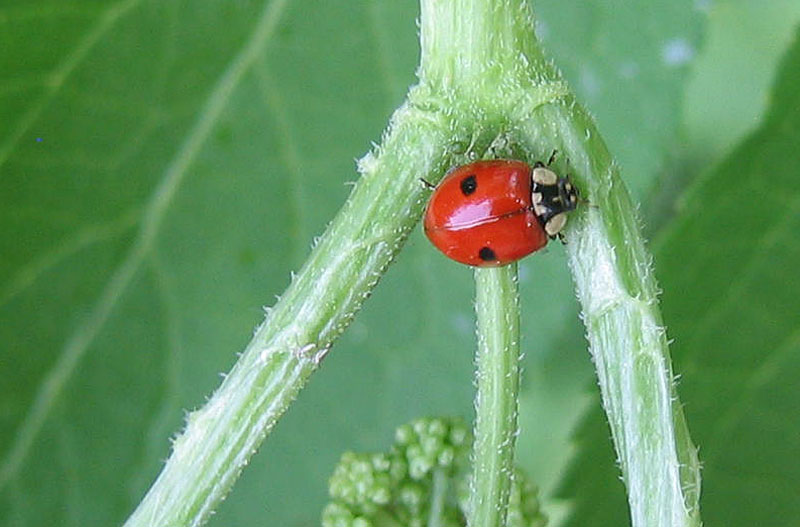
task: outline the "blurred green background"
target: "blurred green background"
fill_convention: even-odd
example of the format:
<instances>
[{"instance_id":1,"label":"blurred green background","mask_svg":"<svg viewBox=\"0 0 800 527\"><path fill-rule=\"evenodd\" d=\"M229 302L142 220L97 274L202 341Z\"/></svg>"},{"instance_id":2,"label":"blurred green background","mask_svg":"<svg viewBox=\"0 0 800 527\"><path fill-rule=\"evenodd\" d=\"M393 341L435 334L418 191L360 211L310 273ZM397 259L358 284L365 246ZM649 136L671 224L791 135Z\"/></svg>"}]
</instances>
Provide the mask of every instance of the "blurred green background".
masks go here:
<instances>
[{"instance_id":1,"label":"blurred green background","mask_svg":"<svg viewBox=\"0 0 800 527\"><path fill-rule=\"evenodd\" d=\"M280 292L345 199L356 176L354 159L367 152L416 77L418 4L414 1L372 0L329 2L286 0L183 1L106 0L0 1L0 526L111 526L123 522L157 474L186 410L201 406ZM795 41L800 5L796 0L716 0L634 1L536 0L537 32L599 125L636 200L653 250L683 403L704 467L703 521L713 526L796 525L800 512L800 241L800 45ZM418 415L472 413L473 289L470 270L443 259L417 230L364 308L263 447L209 525L317 525L330 472L343 450L382 450L395 427ZM627 514L562 248L555 245L520 264L525 354L519 460L541 487L549 516L572 526L626 525ZM271 31L265 36L254 32L262 21Z\"/></svg>"}]
</instances>

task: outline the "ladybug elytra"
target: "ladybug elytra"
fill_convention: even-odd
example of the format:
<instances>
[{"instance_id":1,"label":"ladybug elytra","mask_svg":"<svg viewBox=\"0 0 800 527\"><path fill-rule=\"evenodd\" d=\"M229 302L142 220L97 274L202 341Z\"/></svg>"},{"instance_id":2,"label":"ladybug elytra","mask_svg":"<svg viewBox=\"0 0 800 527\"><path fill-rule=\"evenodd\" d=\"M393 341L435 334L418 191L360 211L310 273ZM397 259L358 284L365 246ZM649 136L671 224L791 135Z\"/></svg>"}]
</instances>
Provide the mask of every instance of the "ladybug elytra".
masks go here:
<instances>
[{"instance_id":1,"label":"ladybug elytra","mask_svg":"<svg viewBox=\"0 0 800 527\"><path fill-rule=\"evenodd\" d=\"M435 189L428 204L424 219L424 230L431 242L448 257L464 264L485 267L501 266L515 261L544 247L549 239L559 236L566 223L568 212L576 208L579 200L578 191L567 177L559 176L549 168L553 156L547 165L540 162L535 163L533 169L526 163L514 160L488 160L475 162L452 169Z\"/></svg>"}]
</instances>

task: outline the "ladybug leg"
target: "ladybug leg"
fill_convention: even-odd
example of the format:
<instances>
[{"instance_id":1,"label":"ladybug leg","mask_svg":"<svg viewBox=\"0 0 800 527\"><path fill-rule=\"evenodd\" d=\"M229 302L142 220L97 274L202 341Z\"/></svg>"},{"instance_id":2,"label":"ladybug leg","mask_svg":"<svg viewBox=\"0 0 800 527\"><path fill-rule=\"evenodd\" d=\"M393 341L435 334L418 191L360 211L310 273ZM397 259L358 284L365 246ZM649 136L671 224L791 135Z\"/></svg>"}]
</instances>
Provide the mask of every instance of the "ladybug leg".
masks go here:
<instances>
[{"instance_id":1,"label":"ladybug leg","mask_svg":"<svg viewBox=\"0 0 800 527\"><path fill-rule=\"evenodd\" d=\"M540 161L536 161L534 164L534 168L545 168L551 166L554 161L558 153L558 149L554 149L549 158L546 164Z\"/></svg>"},{"instance_id":2,"label":"ladybug leg","mask_svg":"<svg viewBox=\"0 0 800 527\"><path fill-rule=\"evenodd\" d=\"M420 182L422 182L425 187L429 190L431 190L435 189L436 186L423 178L419 178Z\"/></svg>"}]
</instances>

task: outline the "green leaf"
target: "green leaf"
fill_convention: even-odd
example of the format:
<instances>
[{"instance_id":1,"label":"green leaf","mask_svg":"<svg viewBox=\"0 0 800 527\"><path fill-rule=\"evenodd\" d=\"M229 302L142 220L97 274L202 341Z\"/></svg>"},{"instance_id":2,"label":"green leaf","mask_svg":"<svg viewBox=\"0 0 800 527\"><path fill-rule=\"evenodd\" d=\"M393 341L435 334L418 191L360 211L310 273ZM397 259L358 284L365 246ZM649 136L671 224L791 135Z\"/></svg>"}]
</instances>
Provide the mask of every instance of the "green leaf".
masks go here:
<instances>
[{"instance_id":1,"label":"green leaf","mask_svg":"<svg viewBox=\"0 0 800 527\"><path fill-rule=\"evenodd\" d=\"M1 162L0 316L2 428L0 432L0 525L114 525L122 522L153 480L169 450L169 437L181 427L183 409L199 406L262 318L261 307L287 285L290 271L304 260L312 240L342 203L355 172L353 158L366 151L413 78L417 49L413 8L375 4L313 6L280 2L194 3L187 11L174 4L134 2L9 9L3 13L4 49L15 49L13 82L2 94ZM374 342L368 352L343 345L329 358L316 390L305 396L248 475L253 479L242 496L233 496L217 519L259 516L267 503L277 524L318 521L329 469L342 450L380 439L400 421L418 413L468 411L471 393L471 358L450 368L449 357L430 353L441 340L472 350L469 324L410 342L425 311L402 317L402 307L417 306L422 287L397 286L404 302L381 314L379 325L353 327L349 339ZM395 350L377 337L385 327L394 341L416 345L414 355L382 360ZM405 369L417 356L428 373L408 383ZM452 288L463 297L464 313L471 313L469 289ZM442 379L452 379L453 388L441 390ZM34 34L48 45L30 46ZM25 78L40 87L28 91ZM390 411L397 404L405 415Z\"/></svg>"},{"instance_id":2,"label":"green leaf","mask_svg":"<svg viewBox=\"0 0 800 527\"><path fill-rule=\"evenodd\" d=\"M683 156L692 160L695 170L705 169L718 162L740 141L757 127L769 101L768 96L778 62L792 39L794 29L800 18L800 3L793 0L773 0L769 2L758 0L728 0L717 2L707 2L708 34L703 50L697 58L687 89L684 115L688 152Z\"/></svg>"},{"instance_id":3,"label":"green leaf","mask_svg":"<svg viewBox=\"0 0 800 527\"><path fill-rule=\"evenodd\" d=\"M702 510L706 526L792 525L800 511L796 490L800 477L800 466L796 454L800 429L795 415L799 399L795 383L800 373L800 324L797 317L800 282L795 278L800 256L796 233L800 227L800 193L796 185L798 169L797 154L800 145L800 33L783 62L764 124L717 167L688 191L681 203L680 215L659 242L655 257L663 289L664 314L670 336L674 338L675 371L681 375L679 390L704 468ZM572 525L623 525L627 516L621 484L617 482L605 426L595 417L587 425L588 432L582 439L583 448L572 477L570 493L578 498Z\"/></svg>"},{"instance_id":4,"label":"green leaf","mask_svg":"<svg viewBox=\"0 0 800 527\"><path fill-rule=\"evenodd\" d=\"M414 3L381 0L331 2L246 0L226 3L199 1L186 6L170 2L65 0L55 3L6 2L0 8L0 257L0 525L110 525L122 522L158 473L185 410L200 406L262 318L261 307L281 292L349 191L346 183L355 178L353 159L368 150L412 81L418 55ZM417 231L368 303L247 470L211 525L265 523L300 525L317 525L328 475L343 450L377 450L398 424L423 414L471 414L474 307L470 272L442 258ZM660 12L638 8L612 24L608 13L576 1L541 5L547 41L569 78L581 89L580 64L591 64L605 89L599 94L582 91L614 145L620 148L639 112L646 112L663 142L648 135L651 153L637 161L640 149L621 150L620 160L643 178L636 188L646 189L675 133L674 114L659 109L664 100L670 108L682 88L686 72L659 61L661 45L675 34L670 28L695 27L697 12L669 7L669 24L652 24ZM521 458L543 462L534 469L553 484L569 451L551 449L580 415L590 371L561 247L520 263L524 349L531 397L539 409L564 408L523 424L526 434L543 436L550 450L529 447L523 435ZM632 80L616 74L630 45L625 32L648 45L636 49L643 66ZM626 95L621 118L613 103L621 89Z\"/></svg>"},{"instance_id":5,"label":"green leaf","mask_svg":"<svg viewBox=\"0 0 800 527\"><path fill-rule=\"evenodd\" d=\"M682 112L682 93L689 74L688 68L697 53L703 28L704 18L693 0L682 0L671 2L631 2L624 0L597 2L565 2L557 0L539 0L534 3L539 19L538 33L583 103L597 119L599 128L611 151L621 165L626 182L635 197L642 200L652 188L668 154L674 146Z\"/></svg>"}]
</instances>

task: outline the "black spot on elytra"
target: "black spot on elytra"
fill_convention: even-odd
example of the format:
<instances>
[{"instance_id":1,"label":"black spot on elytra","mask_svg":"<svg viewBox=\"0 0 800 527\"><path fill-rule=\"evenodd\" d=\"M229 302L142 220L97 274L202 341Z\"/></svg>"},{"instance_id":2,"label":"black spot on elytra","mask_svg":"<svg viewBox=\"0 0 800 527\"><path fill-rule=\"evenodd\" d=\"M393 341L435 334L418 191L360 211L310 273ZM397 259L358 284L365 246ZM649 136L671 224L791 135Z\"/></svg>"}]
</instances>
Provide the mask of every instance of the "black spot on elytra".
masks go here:
<instances>
[{"instance_id":1,"label":"black spot on elytra","mask_svg":"<svg viewBox=\"0 0 800 527\"><path fill-rule=\"evenodd\" d=\"M496 260L496 256L494 251L488 247L484 247L479 250L479 256L481 260L486 261L491 261Z\"/></svg>"},{"instance_id":2,"label":"black spot on elytra","mask_svg":"<svg viewBox=\"0 0 800 527\"><path fill-rule=\"evenodd\" d=\"M462 192L465 196L472 194L476 190L477 186L476 175L470 175L462 179L460 183L460 187Z\"/></svg>"}]
</instances>

